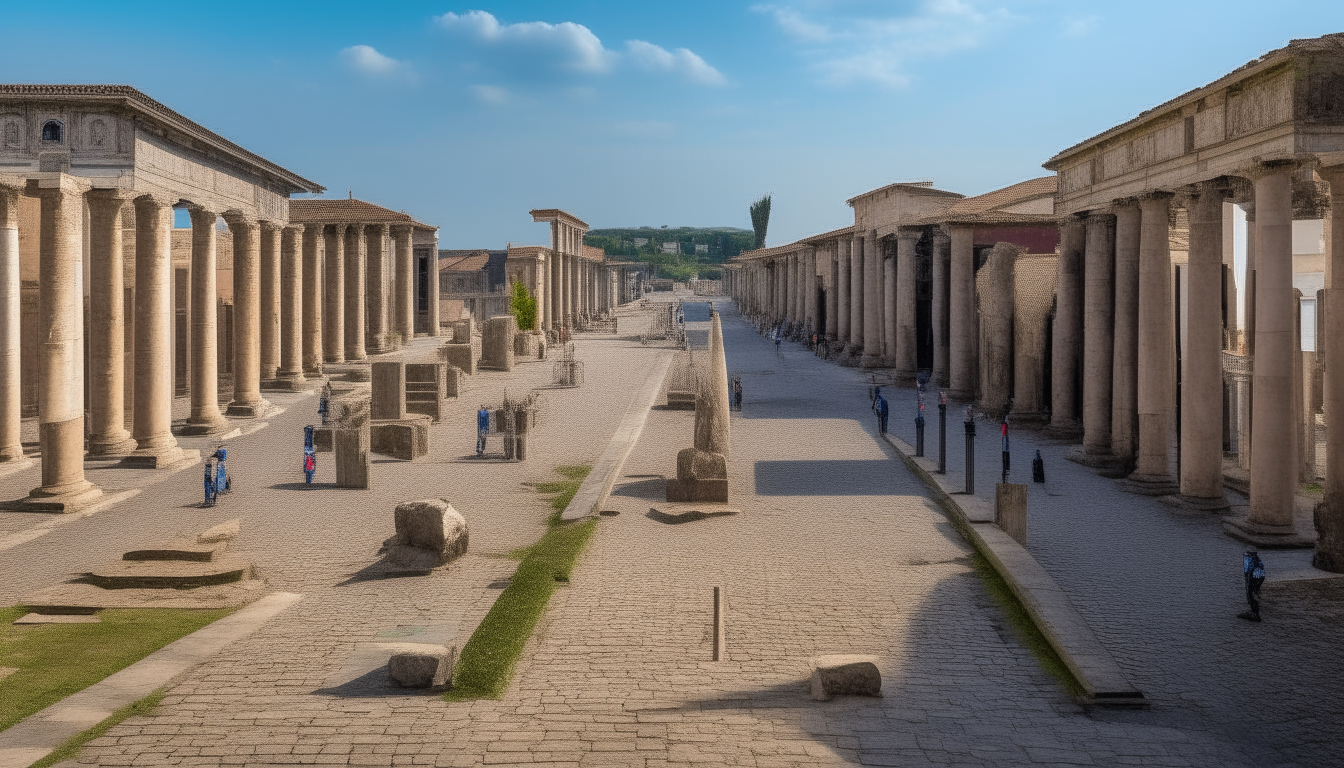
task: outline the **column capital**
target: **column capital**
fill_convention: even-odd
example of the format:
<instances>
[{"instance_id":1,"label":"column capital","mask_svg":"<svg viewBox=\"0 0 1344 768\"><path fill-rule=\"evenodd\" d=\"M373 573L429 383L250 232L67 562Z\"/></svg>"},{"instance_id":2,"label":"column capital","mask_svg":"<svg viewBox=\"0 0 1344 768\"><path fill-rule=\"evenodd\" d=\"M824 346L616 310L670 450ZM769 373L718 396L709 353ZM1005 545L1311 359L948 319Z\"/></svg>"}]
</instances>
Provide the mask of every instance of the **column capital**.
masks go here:
<instances>
[{"instance_id":1,"label":"column capital","mask_svg":"<svg viewBox=\"0 0 1344 768\"><path fill-rule=\"evenodd\" d=\"M364 225L366 231L376 232L380 236L388 234L389 225L383 221L379 223L369 223Z\"/></svg>"},{"instance_id":2,"label":"column capital","mask_svg":"<svg viewBox=\"0 0 1344 768\"><path fill-rule=\"evenodd\" d=\"M172 208L177 202L177 200L169 196L158 193L146 193L134 195L133 202L137 209L152 206L156 208Z\"/></svg>"},{"instance_id":3,"label":"column capital","mask_svg":"<svg viewBox=\"0 0 1344 768\"><path fill-rule=\"evenodd\" d=\"M1258 160L1240 171L1238 175L1248 179L1253 182L1265 177L1282 174L1290 174L1305 166L1303 161L1285 158L1286 159Z\"/></svg>"},{"instance_id":4,"label":"column capital","mask_svg":"<svg viewBox=\"0 0 1344 768\"><path fill-rule=\"evenodd\" d=\"M197 204L189 203L186 208L192 220L194 226L199 217L208 220L212 223L219 218L220 212L205 208Z\"/></svg>"},{"instance_id":5,"label":"column capital","mask_svg":"<svg viewBox=\"0 0 1344 768\"><path fill-rule=\"evenodd\" d=\"M271 220L259 220L258 224L262 232L280 232L284 227L284 225L278 222Z\"/></svg>"},{"instance_id":6,"label":"column capital","mask_svg":"<svg viewBox=\"0 0 1344 768\"><path fill-rule=\"evenodd\" d=\"M909 242L911 246L923 237L923 233L922 228L918 229L912 229L903 227L897 229L893 234L898 243L905 242Z\"/></svg>"},{"instance_id":7,"label":"column capital","mask_svg":"<svg viewBox=\"0 0 1344 768\"><path fill-rule=\"evenodd\" d=\"M220 214L231 230L242 229L252 229L257 227L259 223L254 217L248 216L236 210L229 210Z\"/></svg>"},{"instance_id":8,"label":"column capital","mask_svg":"<svg viewBox=\"0 0 1344 768\"><path fill-rule=\"evenodd\" d=\"M951 239L949 233L939 226L933 230L933 241L935 248L942 249L950 246Z\"/></svg>"},{"instance_id":9,"label":"column capital","mask_svg":"<svg viewBox=\"0 0 1344 768\"><path fill-rule=\"evenodd\" d=\"M404 236L411 235L414 229L413 225L407 224L394 224L389 226L391 233L395 236Z\"/></svg>"},{"instance_id":10,"label":"column capital","mask_svg":"<svg viewBox=\"0 0 1344 768\"><path fill-rule=\"evenodd\" d=\"M65 194L82 194L89 191L92 187L91 183L84 179L63 173L45 174L43 178L28 179L25 192L27 196L41 197Z\"/></svg>"},{"instance_id":11,"label":"column capital","mask_svg":"<svg viewBox=\"0 0 1344 768\"><path fill-rule=\"evenodd\" d=\"M300 223L292 223L284 225L283 229L286 234L300 234L304 233L307 225Z\"/></svg>"}]
</instances>

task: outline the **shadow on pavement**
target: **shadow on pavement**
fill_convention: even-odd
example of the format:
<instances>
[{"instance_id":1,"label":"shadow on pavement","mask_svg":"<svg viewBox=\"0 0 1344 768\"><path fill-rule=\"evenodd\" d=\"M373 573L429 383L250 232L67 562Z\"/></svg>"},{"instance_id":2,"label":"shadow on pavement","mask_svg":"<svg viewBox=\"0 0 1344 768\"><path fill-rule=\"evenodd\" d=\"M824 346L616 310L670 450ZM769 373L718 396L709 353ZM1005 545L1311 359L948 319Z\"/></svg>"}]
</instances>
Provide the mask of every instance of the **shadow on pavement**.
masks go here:
<instances>
[{"instance_id":1,"label":"shadow on pavement","mask_svg":"<svg viewBox=\"0 0 1344 768\"><path fill-rule=\"evenodd\" d=\"M892 462L887 459L871 460L829 460L759 461L755 463L755 494L763 496L853 496L886 495L892 492L891 475L893 471Z\"/></svg>"}]
</instances>

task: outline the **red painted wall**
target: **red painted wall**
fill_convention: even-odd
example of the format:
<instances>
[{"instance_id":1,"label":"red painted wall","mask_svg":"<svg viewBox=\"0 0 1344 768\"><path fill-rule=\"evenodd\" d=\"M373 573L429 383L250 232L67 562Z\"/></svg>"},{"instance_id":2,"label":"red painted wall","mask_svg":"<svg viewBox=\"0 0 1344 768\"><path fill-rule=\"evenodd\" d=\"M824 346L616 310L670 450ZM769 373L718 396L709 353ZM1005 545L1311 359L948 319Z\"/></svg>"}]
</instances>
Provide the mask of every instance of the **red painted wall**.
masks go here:
<instances>
[{"instance_id":1,"label":"red painted wall","mask_svg":"<svg viewBox=\"0 0 1344 768\"><path fill-rule=\"evenodd\" d=\"M974 244L978 246L983 245L992 245L998 242L1009 242L1026 248L1029 253L1051 253L1055 251L1060 239L1058 227L1053 224L1023 224L1025 225L976 226L974 230Z\"/></svg>"}]
</instances>

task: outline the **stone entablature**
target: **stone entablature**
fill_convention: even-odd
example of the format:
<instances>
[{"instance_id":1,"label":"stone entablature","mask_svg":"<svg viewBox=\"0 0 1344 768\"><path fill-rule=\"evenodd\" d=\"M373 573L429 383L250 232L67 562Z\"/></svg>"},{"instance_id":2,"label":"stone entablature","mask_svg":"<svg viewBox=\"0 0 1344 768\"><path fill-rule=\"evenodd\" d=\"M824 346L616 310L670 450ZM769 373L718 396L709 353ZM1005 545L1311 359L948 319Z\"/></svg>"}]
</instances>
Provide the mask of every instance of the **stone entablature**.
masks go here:
<instances>
[{"instance_id":1,"label":"stone entablature","mask_svg":"<svg viewBox=\"0 0 1344 768\"><path fill-rule=\"evenodd\" d=\"M290 193L324 191L323 187L243 149L128 86L64 85L0 85L0 171L37 179L42 174L65 173L89 180L93 189L118 189L144 194L158 194L216 212L232 210L249 217L284 222L288 217L287 203Z\"/></svg>"},{"instance_id":2,"label":"stone entablature","mask_svg":"<svg viewBox=\"0 0 1344 768\"><path fill-rule=\"evenodd\" d=\"M862 194L845 201L854 211L854 228L861 231L896 226L934 213L947 207L965 196L957 193L936 189L928 182L895 183Z\"/></svg>"},{"instance_id":3,"label":"stone entablature","mask_svg":"<svg viewBox=\"0 0 1344 768\"><path fill-rule=\"evenodd\" d=\"M1338 97L1344 89L1344 33L1307 40L1295 40L1205 86L1189 92L1052 157L1043 166L1060 174L1057 214L1065 214L1105 208L1115 199L1136 197L1155 190L1174 191L1197 182L1242 175L1258 164L1282 160L1324 159L1328 165L1339 161L1319 156L1344 151L1344 101Z\"/></svg>"}]
</instances>

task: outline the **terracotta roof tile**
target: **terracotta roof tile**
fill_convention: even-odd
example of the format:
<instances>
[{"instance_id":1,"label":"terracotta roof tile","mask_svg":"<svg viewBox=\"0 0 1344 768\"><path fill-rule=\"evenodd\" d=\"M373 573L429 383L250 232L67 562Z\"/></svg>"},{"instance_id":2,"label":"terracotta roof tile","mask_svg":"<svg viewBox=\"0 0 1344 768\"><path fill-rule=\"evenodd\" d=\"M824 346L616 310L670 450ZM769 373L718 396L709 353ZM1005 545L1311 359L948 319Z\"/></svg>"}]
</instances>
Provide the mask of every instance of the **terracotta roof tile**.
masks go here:
<instances>
[{"instance_id":1,"label":"terracotta roof tile","mask_svg":"<svg viewBox=\"0 0 1344 768\"><path fill-rule=\"evenodd\" d=\"M924 225L948 222L998 224L1041 222L1054 220L1053 214L1035 214L1003 211L1003 209L1035 199L1054 195L1057 189L1057 176L1051 175L1021 182L977 196L965 198L954 203L939 213L919 219L911 225Z\"/></svg>"},{"instance_id":2,"label":"terracotta roof tile","mask_svg":"<svg viewBox=\"0 0 1344 768\"><path fill-rule=\"evenodd\" d=\"M438 228L417 221L408 214L389 209L357 199L294 199L289 202L290 220L297 223L372 223L409 224L421 229L434 230Z\"/></svg>"}]
</instances>

